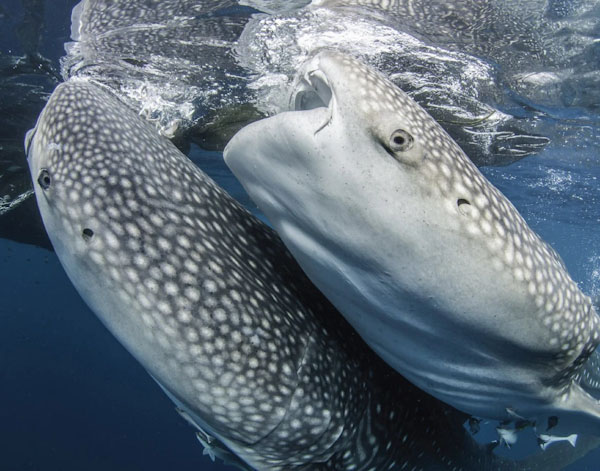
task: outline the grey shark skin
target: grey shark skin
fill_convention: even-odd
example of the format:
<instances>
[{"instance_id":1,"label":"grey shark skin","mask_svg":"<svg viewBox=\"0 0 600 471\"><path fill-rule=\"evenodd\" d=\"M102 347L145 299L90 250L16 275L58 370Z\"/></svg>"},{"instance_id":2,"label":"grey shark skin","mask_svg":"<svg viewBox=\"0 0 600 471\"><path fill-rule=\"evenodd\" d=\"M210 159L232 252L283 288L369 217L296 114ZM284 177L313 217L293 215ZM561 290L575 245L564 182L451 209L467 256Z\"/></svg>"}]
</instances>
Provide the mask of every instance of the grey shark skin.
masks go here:
<instances>
[{"instance_id":1,"label":"grey shark skin","mask_svg":"<svg viewBox=\"0 0 600 471\"><path fill-rule=\"evenodd\" d=\"M365 14L372 15L413 33L426 40L449 49L469 53L498 65L498 79L511 89L511 96L525 108L532 107L542 114L549 113L548 107L567 107L596 117L600 98L597 93L600 82L597 54L600 26L600 0L577 1L531 0L525 2L516 0L313 0L310 6L359 11ZM500 104L499 109L510 109ZM468 155L473 158L474 154L469 150ZM523 148L529 147L526 139Z\"/></svg>"},{"instance_id":2,"label":"grey shark skin","mask_svg":"<svg viewBox=\"0 0 600 471\"><path fill-rule=\"evenodd\" d=\"M561 427L600 434L600 403L585 392L578 383L583 365L600 341L600 322L589 297L585 296L569 276L559 256L532 231L511 203L484 177L440 126L416 103L380 74L348 56L323 50L302 68L292 99L296 109L247 126L234 137L225 150L225 161L270 221L305 272L381 357L421 389L471 415L507 421L519 416L541 422L558 415Z\"/></svg>"},{"instance_id":3,"label":"grey shark skin","mask_svg":"<svg viewBox=\"0 0 600 471\"><path fill-rule=\"evenodd\" d=\"M482 450L462 427L465 416L412 386L375 356L303 274L274 232L241 207L152 127L101 86L80 80L59 85L26 140L30 169L41 214L60 261L80 294L102 321L169 394L185 418L201 429L199 437L219 457L228 448L249 466L260 470L310 470L425 469L524 469Z\"/></svg>"},{"instance_id":4,"label":"grey shark skin","mask_svg":"<svg viewBox=\"0 0 600 471\"><path fill-rule=\"evenodd\" d=\"M62 76L66 79L75 77L90 79L107 86L150 121L167 137L181 139L197 127L207 125L223 106L247 101L243 72L226 52L239 36L250 15L235 12L237 2L233 0L83 0L71 11L71 42L64 44L67 54L61 61Z\"/></svg>"},{"instance_id":5,"label":"grey shark skin","mask_svg":"<svg viewBox=\"0 0 600 471\"><path fill-rule=\"evenodd\" d=\"M590 61L589 53L597 34L597 15L600 4L597 0L588 0L584 2L570 2L569 9L552 0L531 0L527 2L510 0L335 0L312 0L311 7L339 7L367 9L379 13L394 22L400 23L437 44L443 44L493 59L506 69L519 70L535 67L566 68L571 67L585 55L586 61Z\"/></svg>"},{"instance_id":6,"label":"grey shark skin","mask_svg":"<svg viewBox=\"0 0 600 471\"><path fill-rule=\"evenodd\" d=\"M473 53L490 54L498 60L522 61L526 54L530 60L540 61L543 56L543 51L537 35L538 31L532 28L530 15L523 17L518 14L514 4L505 0L424 0L313 0L311 5L317 7L353 7L366 8L381 12L394 21L404 23L416 32L429 38L438 44L449 44L469 49ZM542 8L543 0L539 1L535 0L528 9L534 11Z\"/></svg>"},{"instance_id":7,"label":"grey shark skin","mask_svg":"<svg viewBox=\"0 0 600 471\"><path fill-rule=\"evenodd\" d=\"M234 49L239 63L255 77L250 87L257 91L256 105L262 111L270 115L287 110L287 97L285 92L302 63L320 49L325 48L352 55L386 74L401 88L426 109L465 150L476 165L505 165L530 155L539 153L551 140L540 134L539 116L507 114L506 110L522 108L507 95L506 88L493 65L472 55L438 46L416 36L408 27L368 14L364 8L308 8L282 15L257 15L247 24ZM547 130L541 134L551 135Z\"/></svg>"}]
</instances>

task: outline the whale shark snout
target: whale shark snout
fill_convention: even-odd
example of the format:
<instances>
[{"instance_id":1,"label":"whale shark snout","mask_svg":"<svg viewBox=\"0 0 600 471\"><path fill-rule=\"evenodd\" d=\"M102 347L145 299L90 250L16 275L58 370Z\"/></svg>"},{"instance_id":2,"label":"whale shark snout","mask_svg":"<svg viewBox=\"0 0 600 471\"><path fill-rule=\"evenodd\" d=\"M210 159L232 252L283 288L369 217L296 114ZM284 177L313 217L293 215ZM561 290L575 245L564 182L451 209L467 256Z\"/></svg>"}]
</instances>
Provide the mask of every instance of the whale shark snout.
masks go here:
<instances>
[{"instance_id":1,"label":"whale shark snout","mask_svg":"<svg viewBox=\"0 0 600 471\"><path fill-rule=\"evenodd\" d=\"M225 150L225 160L259 207L265 213L306 273L378 354L413 383L447 403L476 416L505 420L519 416L542 421L558 415L562 424L600 431L600 403L581 389L578 378L585 361L600 342L600 322L589 297L585 296L568 274L560 257L534 233L507 198L491 185L444 130L419 105L379 73L349 56L324 50L308 61L299 72L291 99L293 110L249 125L234 137Z\"/></svg>"}]
</instances>

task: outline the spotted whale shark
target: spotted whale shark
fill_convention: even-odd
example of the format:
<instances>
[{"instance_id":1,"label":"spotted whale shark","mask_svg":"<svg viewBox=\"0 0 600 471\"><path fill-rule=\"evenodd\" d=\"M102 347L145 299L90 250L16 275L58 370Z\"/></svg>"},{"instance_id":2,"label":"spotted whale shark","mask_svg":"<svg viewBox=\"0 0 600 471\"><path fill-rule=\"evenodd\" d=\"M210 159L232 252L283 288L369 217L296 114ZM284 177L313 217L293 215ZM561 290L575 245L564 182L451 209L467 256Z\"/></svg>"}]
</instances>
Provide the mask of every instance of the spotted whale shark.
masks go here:
<instances>
[{"instance_id":1,"label":"spotted whale shark","mask_svg":"<svg viewBox=\"0 0 600 471\"><path fill-rule=\"evenodd\" d=\"M454 0L448 1L432 0L428 1L410 0L312 0L311 7L340 7L357 8L379 12L392 21L404 24L418 34L422 35L437 44L444 44L465 50L478 55L490 56L507 66L516 62L524 63L526 60L539 62L543 61L543 44L540 38L540 32L532 18L536 18L533 12L544 11L545 0L534 0L523 7L529 14L519 15L525 11L516 9L516 2L489 0Z\"/></svg>"},{"instance_id":2,"label":"spotted whale shark","mask_svg":"<svg viewBox=\"0 0 600 471\"><path fill-rule=\"evenodd\" d=\"M305 272L378 354L413 383L439 399L473 416L502 420L525 419L542 423L557 417L564 430L572 428L600 434L600 402L587 392L579 379L585 376L588 386L598 374L598 368L585 369L586 361L600 342L600 321L591 301L571 279L559 255L532 230L511 203L482 174L442 128L420 106L377 71L346 55L323 50L305 64L299 73L291 100L293 110L252 124L241 130L227 145L224 159L258 206L263 210Z\"/></svg>"},{"instance_id":3,"label":"spotted whale shark","mask_svg":"<svg viewBox=\"0 0 600 471\"><path fill-rule=\"evenodd\" d=\"M582 107L592 112L597 106L598 98L593 90L598 90L598 62L595 58L599 27L599 4L597 0L575 2L571 1L533 0L525 2L509 0L312 0L310 7L342 8L355 10L381 18L440 46L469 53L497 64L505 84L521 96L522 101L541 110L548 106Z\"/></svg>"},{"instance_id":4,"label":"spotted whale shark","mask_svg":"<svg viewBox=\"0 0 600 471\"><path fill-rule=\"evenodd\" d=\"M102 85L73 79L57 87L26 141L29 166L42 218L61 263L79 293L104 324L155 379L175 403L182 416L198 429L198 439L208 448L207 453L225 458L246 469L270 470L465 469L554 469L554 462L522 466L486 452L463 427L466 416L413 386L377 357L308 280L275 233L249 213L144 120Z\"/></svg>"}]
</instances>

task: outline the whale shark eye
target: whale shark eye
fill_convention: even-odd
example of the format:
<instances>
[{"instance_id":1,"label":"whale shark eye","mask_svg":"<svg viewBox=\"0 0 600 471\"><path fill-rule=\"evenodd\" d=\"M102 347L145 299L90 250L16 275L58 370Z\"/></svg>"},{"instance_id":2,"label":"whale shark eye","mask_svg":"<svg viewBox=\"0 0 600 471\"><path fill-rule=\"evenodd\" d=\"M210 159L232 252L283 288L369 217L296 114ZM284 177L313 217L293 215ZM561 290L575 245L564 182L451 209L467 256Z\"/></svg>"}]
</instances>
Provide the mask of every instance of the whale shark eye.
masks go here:
<instances>
[{"instance_id":1,"label":"whale shark eye","mask_svg":"<svg viewBox=\"0 0 600 471\"><path fill-rule=\"evenodd\" d=\"M85 242L90 242L94 236L94 232L92 229L88 228L84 228L82 232L82 236Z\"/></svg>"},{"instance_id":2,"label":"whale shark eye","mask_svg":"<svg viewBox=\"0 0 600 471\"><path fill-rule=\"evenodd\" d=\"M43 190L47 190L50 186L52 181L50 174L47 169L41 169L37 181L40 186Z\"/></svg>"},{"instance_id":3,"label":"whale shark eye","mask_svg":"<svg viewBox=\"0 0 600 471\"><path fill-rule=\"evenodd\" d=\"M389 145L390 149L395 152L403 152L408 150L412 148L414 140L411 134L404 130L398 129L391 134Z\"/></svg>"}]
</instances>

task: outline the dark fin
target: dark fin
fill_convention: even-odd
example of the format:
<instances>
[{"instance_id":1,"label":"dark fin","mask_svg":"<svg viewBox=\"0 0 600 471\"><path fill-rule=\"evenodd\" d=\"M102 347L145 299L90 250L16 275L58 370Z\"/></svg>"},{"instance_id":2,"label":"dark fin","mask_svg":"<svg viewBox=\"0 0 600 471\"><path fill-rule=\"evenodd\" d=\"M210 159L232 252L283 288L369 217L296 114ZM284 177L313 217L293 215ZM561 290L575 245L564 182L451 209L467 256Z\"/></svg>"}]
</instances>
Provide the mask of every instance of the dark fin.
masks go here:
<instances>
[{"instance_id":1,"label":"dark fin","mask_svg":"<svg viewBox=\"0 0 600 471\"><path fill-rule=\"evenodd\" d=\"M548 431L555 427L558 423L558 417L556 416L552 416L548 418L548 421L546 431Z\"/></svg>"},{"instance_id":2,"label":"dark fin","mask_svg":"<svg viewBox=\"0 0 600 471\"><path fill-rule=\"evenodd\" d=\"M515 422L514 428L518 431L521 431L529 427L534 427L536 423L529 420L522 419Z\"/></svg>"}]
</instances>

